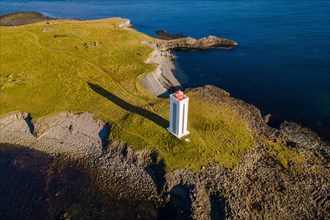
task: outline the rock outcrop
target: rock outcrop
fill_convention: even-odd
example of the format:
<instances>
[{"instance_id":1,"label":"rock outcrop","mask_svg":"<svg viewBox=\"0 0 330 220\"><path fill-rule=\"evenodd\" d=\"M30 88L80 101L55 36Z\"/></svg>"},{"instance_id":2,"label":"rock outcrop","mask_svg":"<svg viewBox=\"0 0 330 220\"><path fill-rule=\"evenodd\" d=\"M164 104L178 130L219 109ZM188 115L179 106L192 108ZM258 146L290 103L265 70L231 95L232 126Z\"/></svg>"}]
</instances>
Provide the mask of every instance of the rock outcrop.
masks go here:
<instances>
[{"instance_id":1,"label":"rock outcrop","mask_svg":"<svg viewBox=\"0 0 330 220\"><path fill-rule=\"evenodd\" d=\"M199 39L195 39L190 37L186 38L173 39L169 40L160 40L144 41L143 43L147 44L153 48L162 50L177 49L209 49L216 48L227 49L231 49L236 47L239 45L235 41L229 40L225 38L221 38L214 36L210 36Z\"/></svg>"},{"instance_id":2,"label":"rock outcrop","mask_svg":"<svg viewBox=\"0 0 330 220\"><path fill-rule=\"evenodd\" d=\"M164 30L157 30L156 33L161 37L159 37L160 39L169 40L182 38L186 38L185 37L183 34L171 34Z\"/></svg>"},{"instance_id":3,"label":"rock outcrop","mask_svg":"<svg viewBox=\"0 0 330 220\"><path fill-rule=\"evenodd\" d=\"M3 26L12 26L31 24L44 21L54 20L54 18L51 18L47 16L45 16L41 13L37 12L18 12L16 13L12 13L0 16L0 25Z\"/></svg>"},{"instance_id":4,"label":"rock outcrop","mask_svg":"<svg viewBox=\"0 0 330 220\"><path fill-rule=\"evenodd\" d=\"M55 116L44 119L36 120L33 123L28 113L23 113L19 112L6 117L2 117L0 121L1 130L2 130L0 137L2 143L15 143L15 144L32 146L37 150L51 154L67 154L74 158L90 157L90 155L98 156L102 154L102 136L102 131L106 132L108 128L104 122L94 120L92 115L88 113L75 114L67 113L61 113Z\"/></svg>"},{"instance_id":5,"label":"rock outcrop","mask_svg":"<svg viewBox=\"0 0 330 220\"><path fill-rule=\"evenodd\" d=\"M62 158L56 162L56 166L60 167L58 172L66 172L65 176L76 175L65 170L67 166L75 167L73 172L82 172L87 175L88 180L100 193L106 197L116 196L109 201L109 206L116 206L116 202L122 205L127 201L127 209L135 210L127 214L125 208L121 210L116 210L117 213L126 213L123 217L117 216L111 216L117 219L136 219L140 214L136 213L136 204L141 203L151 208L140 207L139 210L146 210L145 215L151 215L151 220L157 217L153 214L155 207L160 206L160 198L153 174L149 172L148 167L153 163L154 159L151 152L145 151L136 152L124 143L112 142L107 139L110 129L107 124L101 121L93 119L92 115L88 113L64 113L51 117L32 121L28 113L17 113L1 117L0 122L1 131L0 136L0 143L6 143L24 146L34 151L42 152L51 157ZM52 213L49 219L53 219L60 214L56 211L63 211L58 198L50 206L48 212ZM47 178L61 178L53 176L52 172L48 174ZM106 218L110 216L102 216L100 212L96 218ZM62 200L67 202L67 198L63 197ZM73 187L80 187L65 183ZM62 193L63 189L57 189ZM70 214L73 217L79 217L75 215ZM52 198L45 198L51 201ZM49 167L45 169L54 169Z\"/></svg>"}]
</instances>

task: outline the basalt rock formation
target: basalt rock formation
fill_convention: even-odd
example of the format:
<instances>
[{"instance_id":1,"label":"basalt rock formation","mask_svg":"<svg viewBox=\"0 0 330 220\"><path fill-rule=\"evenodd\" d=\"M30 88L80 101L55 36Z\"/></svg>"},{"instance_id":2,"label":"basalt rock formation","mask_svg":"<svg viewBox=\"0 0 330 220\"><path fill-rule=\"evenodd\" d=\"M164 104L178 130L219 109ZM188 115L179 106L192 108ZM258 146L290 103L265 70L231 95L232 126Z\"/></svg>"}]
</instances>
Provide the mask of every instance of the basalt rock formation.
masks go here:
<instances>
[{"instance_id":1,"label":"basalt rock formation","mask_svg":"<svg viewBox=\"0 0 330 220\"><path fill-rule=\"evenodd\" d=\"M225 38L221 38L214 36L210 36L202 38L198 39L195 39L190 37L186 38L182 38L167 40L160 40L144 41L143 43L147 44L153 48L162 50L177 49L210 49L214 48L227 49L231 49L236 47L239 45L235 41L229 40Z\"/></svg>"}]
</instances>

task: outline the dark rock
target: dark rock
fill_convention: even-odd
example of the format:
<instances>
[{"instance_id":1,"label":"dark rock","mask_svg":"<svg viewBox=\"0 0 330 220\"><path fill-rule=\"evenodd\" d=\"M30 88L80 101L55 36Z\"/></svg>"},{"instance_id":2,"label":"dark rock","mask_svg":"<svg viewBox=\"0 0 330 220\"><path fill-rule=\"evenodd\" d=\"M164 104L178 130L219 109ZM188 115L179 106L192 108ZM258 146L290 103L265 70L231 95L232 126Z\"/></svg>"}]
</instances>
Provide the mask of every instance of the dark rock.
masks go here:
<instances>
[{"instance_id":1,"label":"dark rock","mask_svg":"<svg viewBox=\"0 0 330 220\"><path fill-rule=\"evenodd\" d=\"M186 37L182 34L171 34L164 30L157 30L156 32L160 37L161 39L168 40L183 38Z\"/></svg>"},{"instance_id":2,"label":"dark rock","mask_svg":"<svg viewBox=\"0 0 330 220\"><path fill-rule=\"evenodd\" d=\"M45 21L54 20L54 19L47 16L45 16L41 13L37 12L15 12L17 13L13 13L2 15L0 17L0 26L14 26L30 24Z\"/></svg>"}]
</instances>

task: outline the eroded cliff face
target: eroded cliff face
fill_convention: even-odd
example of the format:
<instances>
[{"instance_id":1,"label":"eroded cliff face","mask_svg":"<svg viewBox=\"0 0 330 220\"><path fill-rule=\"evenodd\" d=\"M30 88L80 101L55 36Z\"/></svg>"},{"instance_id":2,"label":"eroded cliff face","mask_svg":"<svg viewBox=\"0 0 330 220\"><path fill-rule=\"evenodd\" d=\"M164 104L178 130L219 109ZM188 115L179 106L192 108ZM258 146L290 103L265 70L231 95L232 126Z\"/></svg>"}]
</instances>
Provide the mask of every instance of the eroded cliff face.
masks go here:
<instances>
[{"instance_id":1,"label":"eroded cliff face","mask_svg":"<svg viewBox=\"0 0 330 220\"><path fill-rule=\"evenodd\" d=\"M52 158L65 158L58 161L54 167L63 167L57 171L49 174L49 178L61 179L63 175L55 176L62 170L70 169L69 161L74 161L89 179L89 183L96 187L98 192L104 193L111 204L122 204L115 209L127 210L130 214L126 216L118 210L117 219L145 218L154 219L270 219L323 219L330 218L329 211L330 207L329 176L330 148L313 132L296 124L287 122L283 123L279 129L270 128L265 122L259 110L254 107L232 97L225 91L211 86L202 87L190 91L207 102L224 104L235 110L241 118L245 120L254 136L254 148L246 154L238 166L231 170L227 170L217 163L203 168L201 172L194 172L187 170L176 170L170 173L166 173L162 162L155 153L147 151L135 151L124 143L114 142L107 139L110 129L108 125L101 121L94 120L91 114L87 113L74 114L65 113L49 118L32 121L26 113L18 113L1 117L0 121L1 129L0 142L24 145L30 149L42 152ZM51 194L47 216L57 216L64 212L72 217L79 217L79 213L74 211L74 205L67 202L62 206L57 206L67 191L54 187L63 195L59 197ZM269 146L269 140L280 143L292 152L292 158L288 157L280 152L274 152ZM123 208L124 201L130 201L127 206ZM78 207L81 201L74 201ZM99 218L105 218L105 211ZM299 155L299 162L295 157ZM64 181L63 186L69 182Z\"/></svg>"}]
</instances>

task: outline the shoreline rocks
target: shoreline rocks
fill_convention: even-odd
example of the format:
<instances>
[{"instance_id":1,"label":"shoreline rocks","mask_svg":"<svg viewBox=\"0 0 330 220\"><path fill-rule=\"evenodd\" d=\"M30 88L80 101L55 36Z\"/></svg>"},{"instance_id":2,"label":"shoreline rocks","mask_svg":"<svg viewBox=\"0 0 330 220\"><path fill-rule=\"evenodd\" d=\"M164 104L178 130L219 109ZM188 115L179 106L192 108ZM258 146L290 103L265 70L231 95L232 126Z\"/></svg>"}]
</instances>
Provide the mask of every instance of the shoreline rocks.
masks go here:
<instances>
[{"instance_id":1,"label":"shoreline rocks","mask_svg":"<svg viewBox=\"0 0 330 220\"><path fill-rule=\"evenodd\" d=\"M165 40L169 40L182 38L186 37L182 34L171 34L164 30L156 30L158 31L154 31L159 35L159 38Z\"/></svg>"},{"instance_id":2,"label":"shoreline rocks","mask_svg":"<svg viewBox=\"0 0 330 220\"><path fill-rule=\"evenodd\" d=\"M232 49L238 46L239 45L235 41L229 40L225 38L221 38L214 36L203 37L205 38L195 39L190 37L166 40L158 40L146 41L142 43L147 44L153 48L162 50L177 49L198 49L202 50L209 49Z\"/></svg>"}]
</instances>

